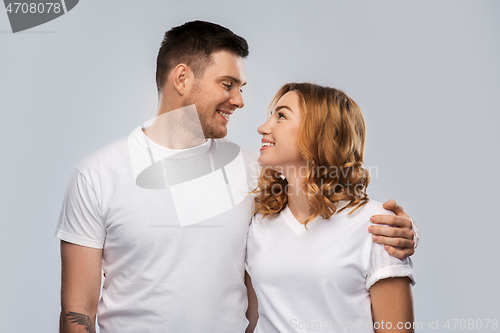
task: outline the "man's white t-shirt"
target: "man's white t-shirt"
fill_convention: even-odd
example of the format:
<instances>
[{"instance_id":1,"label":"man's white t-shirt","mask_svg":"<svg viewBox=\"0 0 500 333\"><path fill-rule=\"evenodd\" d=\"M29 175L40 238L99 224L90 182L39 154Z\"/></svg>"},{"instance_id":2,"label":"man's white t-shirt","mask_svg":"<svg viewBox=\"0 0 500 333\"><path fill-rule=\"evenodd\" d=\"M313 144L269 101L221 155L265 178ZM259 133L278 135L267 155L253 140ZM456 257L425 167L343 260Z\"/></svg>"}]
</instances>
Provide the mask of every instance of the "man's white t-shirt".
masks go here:
<instances>
[{"instance_id":1,"label":"man's white t-shirt","mask_svg":"<svg viewBox=\"0 0 500 333\"><path fill-rule=\"evenodd\" d=\"M262 333L283 332L373 332L369 289L378 280L393 277L409 277L414 285L411 259L400 260L389 255L381 244L374 243L367 231L372 214L394 214L382 208L382 203L371 200L349 216L349 208L326 219L319 217L307 224L307 230L293 215L287 207L278 214L263 218L259 213L252 219L247 242L247 269L252 279L252 283L257 295L259 308L259 319L255 332Z\"/></svg>"},{"instance_id":2,"label":"man's white t-shirt","mask_svg":"<svg viewBox=\"0 0 500 333\"><path fill-rule=\"evenodd\" d=\"M145 136L141 127L137 127L130 136L111 143L84 159L72 174L66 193L55 236L67 242L103 250L103 269L105 278L98 308L98 322L102 333L119 332L197 332L244 332L248 322L245 316L247 305L247 295L244 282L246 238L253 208L253 199L244 191L253 187L259 168L256 164L257 153L242 148L221 167L213 157L230 145L237 146L224 139L209 140L203 145L184 151L171 150L155 144ZM212 170L203 175L206 170L191 167L208 163ZM169 174L168 168L178 162L184 167ZM193 178L179 181L176 172L183 177ZM248 188L241 188L242 181L248 181Z\"/></svg>"}]
</instances>

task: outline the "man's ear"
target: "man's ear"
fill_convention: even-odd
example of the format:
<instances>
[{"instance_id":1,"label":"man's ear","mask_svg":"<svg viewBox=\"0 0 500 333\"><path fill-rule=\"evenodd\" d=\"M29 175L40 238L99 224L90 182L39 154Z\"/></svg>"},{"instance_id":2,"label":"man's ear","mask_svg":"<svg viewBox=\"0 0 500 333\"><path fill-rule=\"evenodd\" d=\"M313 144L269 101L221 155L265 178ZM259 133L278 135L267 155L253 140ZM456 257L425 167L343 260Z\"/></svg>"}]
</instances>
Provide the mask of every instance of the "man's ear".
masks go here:
<instances>
[{"instance_id":1,"label":"man's ear","mask_svg":"<svg viewBox=\"0 0 500 333\"><path fill-rule=\"evenodd\" d=\"M193 74L191 70L188 65L181 63L176 66L173 71L173 84L179 95L183 96L189 89L192 82Z\"/></svg>"}]
</instances>

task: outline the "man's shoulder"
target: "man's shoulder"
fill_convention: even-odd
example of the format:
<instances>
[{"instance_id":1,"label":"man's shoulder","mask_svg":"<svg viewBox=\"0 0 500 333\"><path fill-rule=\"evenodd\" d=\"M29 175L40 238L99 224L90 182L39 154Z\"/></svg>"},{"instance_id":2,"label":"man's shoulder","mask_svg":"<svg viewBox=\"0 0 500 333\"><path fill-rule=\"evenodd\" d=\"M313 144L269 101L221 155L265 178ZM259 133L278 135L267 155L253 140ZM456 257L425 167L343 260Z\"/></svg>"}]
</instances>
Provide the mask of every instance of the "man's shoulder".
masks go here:
<instances>
[{"instance_id":1,"label":"man's shoulder","mask_svg":"<svg viewBox=\"0 0 500 333\"><path fill-rule=\"evenodd\" d=\"M85 174L91 171L99 170L103 168L107 168L120 165L123 161L124 157L128 156L128 137L124 137L107 144L84 158L77 166L76 168L80 173Z\"/></svg>"}]
</instances>

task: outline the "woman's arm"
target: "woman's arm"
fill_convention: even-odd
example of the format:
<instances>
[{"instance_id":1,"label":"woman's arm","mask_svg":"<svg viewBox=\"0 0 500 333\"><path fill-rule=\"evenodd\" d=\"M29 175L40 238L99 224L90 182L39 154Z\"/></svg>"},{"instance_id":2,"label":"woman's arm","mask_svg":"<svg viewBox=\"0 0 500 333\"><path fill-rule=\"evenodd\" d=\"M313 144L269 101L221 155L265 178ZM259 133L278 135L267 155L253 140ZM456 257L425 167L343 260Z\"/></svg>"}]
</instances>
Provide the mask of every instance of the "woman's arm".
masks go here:
<instances>
[{"instance_id":1,"label":"woman's arm","mask_svg":"<svg viewBox=\"0 0 500 333\"><path fill-rule=\"evenodd\" d=\"M250 333L254 331L259 316L258 313L258 303L256 295L249 274L245 271L245 283L247 288L248 302L248 308L246 314L249 324L246 330L246 333Z\"/></svg>"},{"instance_id":2,"label":"woman's arm","mask_svg":"<svg viewBox=\"0 0 500 333\"><path fill-rule=\"evenodd\" d=\"M375 283L369 290L371 299L374 328L377 333L384 332L414 332L414 327L413 300L409 277L396 277L383 279Z\"/></svg>"}]
</instances>

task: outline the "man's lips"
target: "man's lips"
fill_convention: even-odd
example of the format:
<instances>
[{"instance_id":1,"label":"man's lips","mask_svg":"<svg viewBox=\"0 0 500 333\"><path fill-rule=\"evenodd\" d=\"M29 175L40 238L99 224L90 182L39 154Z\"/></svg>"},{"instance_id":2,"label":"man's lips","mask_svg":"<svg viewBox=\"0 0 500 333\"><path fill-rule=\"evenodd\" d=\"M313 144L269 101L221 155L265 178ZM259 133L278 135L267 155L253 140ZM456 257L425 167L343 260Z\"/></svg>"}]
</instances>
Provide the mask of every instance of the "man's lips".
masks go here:
<instances>
[{"instance_id":1,"label":"man's lips","mask_svg":"<svg viewBox=\"0 0 500 333\"><path fill-rule=\"evenodd\" d=\"M234 111L224 110L217 109L216 111L226 122L229 121L230 116L233 112Z\"/></svg>"}]
</instances>

